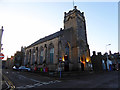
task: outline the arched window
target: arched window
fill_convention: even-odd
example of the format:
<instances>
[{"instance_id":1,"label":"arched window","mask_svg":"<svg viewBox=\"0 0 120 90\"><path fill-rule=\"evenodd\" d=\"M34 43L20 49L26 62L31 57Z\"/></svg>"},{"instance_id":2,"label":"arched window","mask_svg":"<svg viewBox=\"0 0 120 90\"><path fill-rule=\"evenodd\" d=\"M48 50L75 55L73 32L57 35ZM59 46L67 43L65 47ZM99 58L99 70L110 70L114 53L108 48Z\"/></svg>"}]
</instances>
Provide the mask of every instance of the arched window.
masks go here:
<instances>
[{"instance_id":1,"label":"arched window","mask_svg":"<svg viewBox=\"0 0 120 90\"><path fill-rule=\"evenodd\" d=\"M69 48L68 43L65 48L65 53L67 56L69 60Z\"/></svg>"},{"instance_id":2,"label":"arched window","mask_svg":"<svg viewBox=\"0 0 120 90\"><path fill-rule=\"evenodd\" d=\"M35 47L33 50L32 62L33 65L35 62Z\"/></svg>"},{"instance_id":3,"label":"arched window","mask_svg":"<svg viewBox=\"0 0 120 90\"><path fill-rule=\"evenodd\" d=\"M40 52L40 64L44 63L43 62L43 54L44 52L43 47L41 47Z\"/></svg>"},{"instance_id":4,"label":"arched window","mask_svg":"<svg viewBox=\"0 0 120 90\"><path fill-rule=\"evenodd\" d=\"M50 64L53 64L54 58L54 45L51 43L49 46L49 60Z\"/></svg>"},{"instance_id":5,"label":"arched window","mask_svg":"<svg viewBox=\"0 0 120 90\"><path fill-rule=\"evenodd\" d=\"M66 48L65 46L66 54L69 55L69 46L67 46Z\"/></svg>"},{"instance_id":6,"label":"arched window","mask_svg":"<svg viewBox=\"0 0 120 90\"><path fill-rule=\"evenodd\" d=\"M50 63L53 63L54 57L54 48L51 48L50 51Z\"/></svg>"},{"instance_id":7,"label":"arched window","mask_svg":"<svg viewBox=\"0 0 120 90\"><path fill-rule=\"evenodd\" d=\"M31 62L31 48L28 53L29 55L28 63L29 62Z\"/></svg>"},{"instance_id":8,"label":"arched window","mask_svg":"<svg viewBox=\"0 0 120 90\"><path fill-rule=\"evenodd\" d=\"M36 61L38 64L38 47L36 47Z\"/></svg>"}]
</instances>

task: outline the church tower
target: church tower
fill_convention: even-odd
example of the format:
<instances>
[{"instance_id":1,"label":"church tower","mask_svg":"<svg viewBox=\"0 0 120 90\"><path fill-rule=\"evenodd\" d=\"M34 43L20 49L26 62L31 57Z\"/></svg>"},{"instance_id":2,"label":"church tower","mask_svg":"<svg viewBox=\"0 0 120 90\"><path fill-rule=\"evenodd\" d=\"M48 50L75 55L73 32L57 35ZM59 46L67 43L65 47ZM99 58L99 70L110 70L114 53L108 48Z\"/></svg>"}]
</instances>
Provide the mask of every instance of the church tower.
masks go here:
<instances>
[{"instance_id":1,"label":"church tower","mask_svg":"<svg viewBox=\"0 0 120 90\"><path fill-rule=\"evenodd\" d=\"M87 44L87 40L86 29L86 25L85 21L84 12L81 13L77 8L77 6L74 6L74 9L69 11L67 14L65 11L64 15L65 13L64 20L64 29L67 29L72 27L75 31L76 30L77 37L82 40Z\"/></svg>"},{"instance_id":2,"label":"church tower","mask_svg":"<svg viewBox=\"0 0 120 90\"><path fill-rule=\"evenodd\" d=\"M89 46L87 40L86 25L85 19L84 12L80 12L77 8L77 6L74 6L74 9L69 11L67 14L65 11L64 16L64 29L66 30L70 28L72 28L74 32L74 36L76 37L75 43L76 42L77 53L80 60L81 62L81 57L83 59L82 62L83 60L85 64L86 62L90 61L90 53Z\"/></svg>"}]
</instances>

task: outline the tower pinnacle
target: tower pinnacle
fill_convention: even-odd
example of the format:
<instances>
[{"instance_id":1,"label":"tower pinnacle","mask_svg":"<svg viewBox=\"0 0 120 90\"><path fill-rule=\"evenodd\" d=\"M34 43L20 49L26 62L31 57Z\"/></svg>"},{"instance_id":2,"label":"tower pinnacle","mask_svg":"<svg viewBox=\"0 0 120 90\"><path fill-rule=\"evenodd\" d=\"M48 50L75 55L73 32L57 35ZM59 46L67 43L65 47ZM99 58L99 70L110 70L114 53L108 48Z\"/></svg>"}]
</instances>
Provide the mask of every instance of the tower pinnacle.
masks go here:
<instances>
[{"instance_id":1,"label":"tower pinnacle","mask_svg":"<svg viewBox=\"0 0 120 90\"><path fill-rule=\"evenodd\" d=\"M3 26L0 28L3 29Z\"/></svg>"}]
</instances>

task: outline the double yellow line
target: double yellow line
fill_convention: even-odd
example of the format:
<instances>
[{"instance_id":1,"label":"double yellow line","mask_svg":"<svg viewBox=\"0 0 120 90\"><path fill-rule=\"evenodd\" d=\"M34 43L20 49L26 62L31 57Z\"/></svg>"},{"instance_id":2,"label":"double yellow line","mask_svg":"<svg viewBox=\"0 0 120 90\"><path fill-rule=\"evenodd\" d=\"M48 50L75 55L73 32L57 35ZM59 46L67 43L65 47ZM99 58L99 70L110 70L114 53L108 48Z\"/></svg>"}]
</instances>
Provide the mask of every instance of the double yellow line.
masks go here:
<instances>
[{"instance_id":1,"label":"double yellow line","mask_svg":"<svg viewBox=\"0 0 120 90\"><path fill-rule=\"evenodd\" d=\"M3 77L4 79L11 88L11 89L15 89L15 87L12 82L8 79L8 76L7 78L4 74Z\"/></svg>"}]
</instances>

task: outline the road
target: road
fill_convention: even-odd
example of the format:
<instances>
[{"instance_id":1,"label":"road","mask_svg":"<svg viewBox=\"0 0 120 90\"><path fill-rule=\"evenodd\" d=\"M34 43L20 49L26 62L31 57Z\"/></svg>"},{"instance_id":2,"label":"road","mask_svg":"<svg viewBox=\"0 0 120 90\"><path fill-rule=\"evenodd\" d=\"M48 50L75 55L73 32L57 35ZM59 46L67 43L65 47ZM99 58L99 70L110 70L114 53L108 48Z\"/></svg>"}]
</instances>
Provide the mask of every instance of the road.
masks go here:
<instances>
[{"instance_id":1,"label":"road","mask_svg":"<svg viewBox=\"0 0 120 90\"><path fill-rule=\"evenodd\" d=\"M92 73L80 75L66 77L62 77L62 79L51 77L49 77L33 73L27 72L23 72L10 70L8 69L4 69L3 72L3 76L7 77L11 83L16 87L14 88L21 90L21 89L38 88L118 88L119 84L118 82L120 78L119 77L120 74L118 73L119 71L106 72L102 73Z\"/></svg>"}]
</instances>

